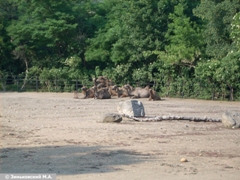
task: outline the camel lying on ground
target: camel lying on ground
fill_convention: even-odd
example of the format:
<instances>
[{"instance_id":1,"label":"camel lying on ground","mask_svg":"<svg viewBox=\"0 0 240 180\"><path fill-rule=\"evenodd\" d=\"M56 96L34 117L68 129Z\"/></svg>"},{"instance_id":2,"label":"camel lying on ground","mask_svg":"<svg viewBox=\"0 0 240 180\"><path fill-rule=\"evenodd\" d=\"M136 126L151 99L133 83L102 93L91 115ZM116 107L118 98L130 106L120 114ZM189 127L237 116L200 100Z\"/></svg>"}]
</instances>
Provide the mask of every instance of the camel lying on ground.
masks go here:
<instances>
[{"instance_id":1,"label":"camel lying on ground","mask_svg":"<svg viewBox=\"0 0 240 180\"><path fill-rule=\"evenodd\" d=\"M147 86L144 88L138 87L134 88L128 84L125 85L121 87L119 87L116 85L112 85L112 81L107 78L108 77L102 76L97 77L99 78L94 78L93 81L94 85L92 88L82 87L82 92L84 96L83 99L88 98L103 99L107 99L111 98L111 96L125 97L138 98L149 98L149 101L153 100L161 100L161 99L157 92L149 88L149 86ZM76 93L74 97L77 98Z\"/></svg>"},{"instance_id":2,"label":"camel lying on ground","mask_svg":"<svg viewBox=\"0 0 240 180\"><path fill-rule=\"evenodd\" d=\"M117 85L112 85L114 86L109 86L109 88L108 88L111 95L112 96L118 96L119 98L118 94L119 96L118 90L119 92L119 87L118 89Z\"/></svg>"},{"instance_id":3,"label":"camel lying on ground","mask_svg":"<svg viewBox=\"0 0 240 180\"><path fill-rule=\"evenodd\" d=\"M105 88L97 89L96 85L94 88L94 99L110 99L111 97L111 95L108 88Z\"/></svg>"},{"instance_id":4,"label":"camel lying on ground","mask_svg":"<svg viewBox=\"0 0 240 180\"><path fill-rule=\"evenodd\" d=\"M88 88L84 86L81 88L81 89L84 96L83 98L85 99L88 98L94 98L94 88Z\"/></svg>"},{"instance_id":5,"label":"camel lying on ground","mask_svg":"<svg viewBox=\"0 0 240 180\"><path fill-rule=\"evenodd\" d=\"M138 87L137 87L134 89L130 91L129 92L130 97L133 98L149 98L150 94L149 92L149 88L148 86L144 88Z\"/></svg>"},{"instance_id":6,"label":"camel lying on ground","mask_svg":"<svg viewBox=\"0 0 240 180\"><path fill-rule=\"evenodd\" d=\"M117 91L118 97L129 97L129 92L131 91L132 87L129 85L124 85L124 86L117 88Z\"/></svg>"},{"instance_id":7,"label":"camel lying on ground","mask_svg":"<svg viewBox=\"0 0 240 180\"><path fill-rule=\"evenodd\" d=\"M129 96L132 98L149 98L149 101L153 100L153 101L157 100L161 100L161 99L157 92L149 88L149 86L147 86L144 88L138 87L134 89L129 91Z\"/></svg>"},{"instance_id":8,"label":"camel lying on ground","mask_svg":"<svg viewBox=\"0 0 240 180\"><path fill-rule=\"evenodd\" d=\"M161 99L158 93L155 91L151 89L149 89L150 96L149 97L149 101L153 100L153 101L157 100L161 100Z\"/></svg>"}]
</instances>

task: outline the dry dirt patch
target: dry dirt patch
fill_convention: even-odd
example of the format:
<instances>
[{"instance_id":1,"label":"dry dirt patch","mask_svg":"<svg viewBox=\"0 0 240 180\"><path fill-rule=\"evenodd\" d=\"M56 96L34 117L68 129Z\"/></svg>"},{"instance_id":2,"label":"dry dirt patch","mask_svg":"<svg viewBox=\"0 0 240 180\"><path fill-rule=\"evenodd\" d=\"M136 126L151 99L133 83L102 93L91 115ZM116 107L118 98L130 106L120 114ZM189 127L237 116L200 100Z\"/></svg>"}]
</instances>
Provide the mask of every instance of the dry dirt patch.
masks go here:
<instances>
[{"instance_id":1,"label":"dry dirt patch","mask_svg":"<svg viewBox=\"0 0 240 180\"><path fill-rule=\"evenodd\" d=\"M102 179L106 180L115 179L201 179L229 179L238 180L240 172L240 129L235 130L223 128L221 123L210 123L182 121L136 122L126 119L118 124L112 124L100 123L102 116L107 113L117 113L117 103L129 98L116 98L104 100L84 99L73 99L73 94L65 93L0 93L1 151L0 156L1 162L0 173L57 173L57 179ZM234 110L239 111L240 102L227 102L180 99L167 99L151 102L146 99L140 99L144 104L146 115L152 116L161 115L174 115L219 118L225 110ZM179 162L182 157L188 158L188 162L184 163Z\"/></svg>"}]
</instances>

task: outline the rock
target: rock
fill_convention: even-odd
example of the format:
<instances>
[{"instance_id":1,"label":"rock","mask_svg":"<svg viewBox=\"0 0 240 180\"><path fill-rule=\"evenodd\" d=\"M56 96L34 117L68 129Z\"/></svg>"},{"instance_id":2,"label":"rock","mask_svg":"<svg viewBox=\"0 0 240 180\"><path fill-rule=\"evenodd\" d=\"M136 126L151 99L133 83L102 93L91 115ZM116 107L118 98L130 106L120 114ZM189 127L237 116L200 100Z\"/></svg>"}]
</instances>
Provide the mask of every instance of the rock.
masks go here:
<instances>
[{"instance_id":1,"label":"rock","mask_svg":"<svg viewBox=\"0 0 240 180\"><path fill-rule=\"evenodd\" d=\"M118 123L122 121L122 117L118 114L110 113L106 114L105 114L103 118L103 123Z\"/></svg>"},{"instance_id":2,"label":"rock","mask_svg":"<svg viewBox=\"0 0 240 180\"><path fill-rule=\"evenodd\" d=\"M223 123L224 127L231 128L240 128L240 114L237 112L233 111L229 112L231 111L227 111L223 113L222 118L222 125Z\"/></svg>"},{"instance_id":3,"label":"rock","mask_svg":"<svg viewBox=\"0 0 240 180\"><path fill-rule=\"evenodd\" d=\"M185 158L181 158L180 162L187 162L189 161Z\"/></svg>"},{"instance_id":4,"label":"rock","mask_svg":"<svg viewBox=\"0 0 240 180\"><path fill-rule=\"evenodd\" d=\"M141 102L137 100L129 100L122 102L118 103L118 107L117 108L118 112L122 115L125 115L135 117L143 117L145 116L145 112L144 107L142 103L143 102Z\"/></svg>"}]
</instances>

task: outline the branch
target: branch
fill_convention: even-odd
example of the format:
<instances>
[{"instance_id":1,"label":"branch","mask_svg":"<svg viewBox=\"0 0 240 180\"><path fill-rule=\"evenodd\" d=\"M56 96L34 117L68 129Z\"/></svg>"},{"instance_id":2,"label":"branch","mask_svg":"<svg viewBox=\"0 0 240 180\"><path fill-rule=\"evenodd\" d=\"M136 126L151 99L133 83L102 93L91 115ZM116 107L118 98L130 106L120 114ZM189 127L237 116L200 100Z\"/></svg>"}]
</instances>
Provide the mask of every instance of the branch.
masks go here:
<instances>
[{"instance_id":1,"label":"branch","mask_svg":"<svg viewBox=\"0 0 240 180\"><path fill-rule=\"evenodd\" d=\"M220 119L215 119L206 117L202 118L198 117L193 117L179 116L175 116L171 115L167 116L162 116L148 117L144 117L142 118L136 117L125 115L123 116L126 117L135 121L142 122L154 122L166 120L185 120L197 122L222 122L222 120Z\"/></svg>"}]
</instances>

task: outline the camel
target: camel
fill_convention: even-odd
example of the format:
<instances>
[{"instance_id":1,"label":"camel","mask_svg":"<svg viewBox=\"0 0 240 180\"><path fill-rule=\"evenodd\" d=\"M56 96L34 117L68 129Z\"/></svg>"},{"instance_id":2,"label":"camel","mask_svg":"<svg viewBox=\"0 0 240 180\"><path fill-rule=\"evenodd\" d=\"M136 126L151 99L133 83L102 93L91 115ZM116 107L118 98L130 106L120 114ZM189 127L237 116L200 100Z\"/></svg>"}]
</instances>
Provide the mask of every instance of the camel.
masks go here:
<instances>
[{"instance_id":1,"label":"camel","mask_svg":"<svg viewBox=\"0 0 240 180\"><path fill-rule=\"evenodd\" d=\"M133 87L131 85L127 84L126 85L122 86L130 92L131 91L133 91Z\"/></svg>"},{"instance_id":2,"label":"camel","mask_svg":"<svg viewBox=\"0 0 240 180\"><path fill-rule=\"evenodd\" d=\"M161 100L161 99L158 93L155 91L151 89L149 89L150 96L149 97L149 101L153 100L153 101L157 100Z\"/></svg>"},{"instance_id":3,"label":"camel","mask_svg":"<svg viewBox=\"0 0 240 180\"><path fill-rule=\"evenodd\" d=\"M108 88L105 88L97 89L96 85L94 88L94 99L110 99L111 97L111 95Z\"/></svg>"},{"instance_id":4,"label":"camel","mask_svg":"<svg viewBox=\"0 0 240 180\"><path fill-rule=\"evenodd\" d=\"M130 89L128 89L128 87L124 85L125 86L123 86L119 88L117 88L117 91L118 97L129 97L129 93Z\"/></svg>"},{"instance_id":5,"label":"camel","mask_svg":"<svg viewBox=\"0 0 240 180\"><path fill-rule=\"evenodd\" d=\"M130 92L133 90L132 86L129 85L129 84L125 84L127 85L124 85L121 87L116 88L117 93L118 95L116 96L121 97L129 97L130 96L129 93Z\"/></svg>"},{"instance_id":6,"label":"camel","mask_svg":"<svg viewBox=\"0 0 240 180\"><path fill-rule=\"evenodd\" d=\"M97 89L99 89L107 87L107 85L106 87L104 83L100 83L98 84L97 85Z\"/></svg>"},{"instance_id":7,"label":"camel","mask_svg":"<svg viewBox=\"0 0 240 180\"><path fill-rule=\"evenodd\" d=\"M146 86L145 88L138 87L134 89L129 91L129 94L131 98L149 98L149 101L154 100L152 101L156 100L160 100L161 99L157 93L153 90L148 87L150 86Z\"/></svg>"},{"instance_id":8,"label":"camel","mask_svg":"<svg viewBox=\"0 0 240 180\"><path fill-rule=\"evenodd\" d=\"M103 95L102 98L96 98L98 99L102 99L109 98L108 96L109 92L111 96L116 96L118 95L117 91L118 87L115 85L113 85L112 81L107 78L108 77L102 76L97 77L99 78L94 78L93 80L95 89L95 93L99 93ZM100 97L101 95L100 96L98 95L96 96L95 94L95 97Z\"/></svg>"},{"instance_id":9,"label":"camel","mask_svg":"<svg viewBox=\"0 0 240 180\"><path fill-rule=\"evenodd\" d=\"M99 76L96 80L96 78L93 79L94 85L95 86L99 87L97 88L107 87L111 85L112 85L112 81L107 78L108 77L103 76Z\"/></svg>"},{"instance_id":10,"label":"camel","mask_svg":"<svg viewBox=\"0 0 240 180\"><path fill-rule=\"evenodd\" d=\"M138 87L134 89L133 87L128 84L125 85L121 87L117 87L116 85L113 85L112 81L107 78L108 77L102 76L97 77L99 78L95 78L93 79L94 85L94 87L92 91L94 91L94 98L97 99L102 99L111 98L111 96L125 97L138 98L149 98L149 101L153 100L161 100L161 99L157 93L153 90L148 87L150 86L146 86L145 88ZM110 93L110 98L109 96Z\"/></svg>"},{"instance_id":11,"label":"camel","mask_svg":"<svg viewBox=\"0 0 240 180\"><path fill-rule=\"evenodd\" d=\"M83 99L90 98L94 98L94 89L92 88L88 88L84 86L80 89L82 89L82 92L84 96Z\"/></svg>"},{"instance_id":12,"label":"camel","mask_svg":"<svg viewBox=\"0 0 240 180\"><path fill-rule=\"evenodd\" d=\"M149 92L149 88L147 85L145 88L137 87L134 89L129 91L129 94L131 98L149 98L150 94Z\"/></svg>"},{"instance_id":13,"label":"camel","mask_svg":"<svg viewBox=\"0 0 240 180\"><path fill-rule=\"evenodd\" d=\"M118 96L118 94L119 88L115 85L111 86L109 86L109 91L111 95L112 96Z\"/></svg>"}]
</instances>

